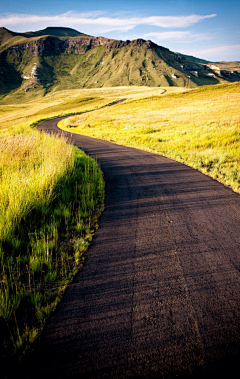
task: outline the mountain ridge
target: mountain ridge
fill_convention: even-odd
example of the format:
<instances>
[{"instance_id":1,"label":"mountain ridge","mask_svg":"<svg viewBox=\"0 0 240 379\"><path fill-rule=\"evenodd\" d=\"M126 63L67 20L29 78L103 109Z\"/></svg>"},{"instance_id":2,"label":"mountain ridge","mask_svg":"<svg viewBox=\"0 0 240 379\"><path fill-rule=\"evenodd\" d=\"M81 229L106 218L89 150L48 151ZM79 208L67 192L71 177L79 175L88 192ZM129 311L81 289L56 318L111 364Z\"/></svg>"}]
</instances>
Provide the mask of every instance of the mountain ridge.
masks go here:
<instances>
[{"instance_id":1,"label":"mountain ridge","mask_svg":"<svg viewBox=\"0 0 240 379\"><path fill-rule=\"evenodd\" d=\"M15 32L5 27L0 27L0 34L3 33L7 33L15 36L18 35L26 37L34 37L45 35L63 36L64 37L66 36L73 37L81 35L88 35L77 30L72 28L66 27L46 27L46 28L35 31L21 32Z\"/></svg>"},{"instance_id":2,"label":"mountain ridge","mask_svg":"<svg viewBox=\"0 0 240 379\"><path fill-rule=\"evenodd\" d=\"M47 27L39 31L31 32L22 33L26 36L36 36L51 35L61 37L74 37L82 35L87 35L84 33L82 33L74 29L66 27Z\"/></svg>"},{"instance_id":3,"label":"mountain ridge","mask_svg":"<svg viewBox=\"0 0 240 379\"><path fill-rule=\"evenodd\" d=\"M17 33L4 28L0 28L0 94L5 95L11 91L35 91L41 90L45 93L56 89L69 88L88 88L95 87L131 85L196 87L200 85L215 84L226 81L239 81L240 77L237 73L223 76L220 72L214 71L208 66L208 62L195 57L173 52L166 47L160 46L149 40L140 39L122 41L103 37L90 36L71 28L53 27L49 27L35 32Z\"/></svg>"}]
</instances>

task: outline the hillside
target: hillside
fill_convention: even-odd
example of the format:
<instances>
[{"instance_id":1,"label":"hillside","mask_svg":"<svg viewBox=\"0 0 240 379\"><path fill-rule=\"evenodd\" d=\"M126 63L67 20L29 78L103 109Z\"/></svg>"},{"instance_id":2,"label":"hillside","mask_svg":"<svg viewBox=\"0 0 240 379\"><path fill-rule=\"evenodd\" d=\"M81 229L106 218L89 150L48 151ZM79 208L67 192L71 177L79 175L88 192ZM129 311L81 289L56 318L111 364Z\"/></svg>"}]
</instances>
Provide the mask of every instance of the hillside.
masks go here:
<instances>
[{"instance_id":1,"label":"hillside","mask_svg":"<svg viewBox=\"0 0 240 379\"><path fill-rule=\"evenodd\" d=\"M60 37L70 37L85 36L86 34L78 32L77 30L71 28L57 27L48 27L44 29L34 32L27 32L22 34L22 36L29 37L34 37L50 35Z\"/></svg>"},{"instance_id":2,"label":"hillside","mask_svg":"<svg viewBox=\"0 0 240 379\"><path fill-rule=\"evenodd\" d=\"M32 31L24 33L18 33L8 30L7 28L1 27L0 30L0 51L2 51L12 46L17 45L21 43L26 43L27 41L26 39L32 38L36 38L42 36L68 37L71 37L88 36L85 34L77 31L77 30L69 28L59 27L48 27L44 29L37 31Z\"/></svg>"},{"instance_id":3,"label":"hillside","mask_svg":"<svg viewBox=\"0 0 240 379\"><path fill-rule=\"evenodd\" d=\"M152 86L175 86L192 88L203 85L215 84L223 82L240 81L240 74L236 73L226 75L211 69L204 61L173 52L166 48L142 39L121 41L100 37L89 36L69 28L49 28L40 31L24 33L16 33L0 27L0 95L4 96L14 89L14 95L21 99L26 92L32 92L36 95L43 95L50 91L63 89L137 85Z\"/></svg>"}]
</instances>

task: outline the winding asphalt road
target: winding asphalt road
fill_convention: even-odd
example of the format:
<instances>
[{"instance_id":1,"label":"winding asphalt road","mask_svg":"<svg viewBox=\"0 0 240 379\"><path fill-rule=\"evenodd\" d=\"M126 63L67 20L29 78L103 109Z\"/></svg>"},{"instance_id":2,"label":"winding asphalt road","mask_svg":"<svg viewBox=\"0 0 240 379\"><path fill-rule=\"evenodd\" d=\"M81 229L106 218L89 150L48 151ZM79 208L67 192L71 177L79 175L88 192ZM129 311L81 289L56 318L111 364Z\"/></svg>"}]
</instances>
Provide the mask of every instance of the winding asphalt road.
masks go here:
<instances>
[{"instance_id":1,"label":"winding asphalt road","mask_svg":"<svg viewBox=\"0 0 240 379\"><path fill-rule=\"evenodd\" d=\"M37 344L31 361L34 365L34 378L38 370L39 377L92 379L161 378L215 378L220 374L232 379L239 376L240 350L240 195L207 176L187 166L162 156L75 134L68 134L72 142L98 161L104 173L106 184L106 207L101 217L100 226L95 235L84 266L66 292L62 302L49 320ZM41 123L38 128L53 133L63 133L57 127L58 119Z\"/></svg>"}]
</instances>

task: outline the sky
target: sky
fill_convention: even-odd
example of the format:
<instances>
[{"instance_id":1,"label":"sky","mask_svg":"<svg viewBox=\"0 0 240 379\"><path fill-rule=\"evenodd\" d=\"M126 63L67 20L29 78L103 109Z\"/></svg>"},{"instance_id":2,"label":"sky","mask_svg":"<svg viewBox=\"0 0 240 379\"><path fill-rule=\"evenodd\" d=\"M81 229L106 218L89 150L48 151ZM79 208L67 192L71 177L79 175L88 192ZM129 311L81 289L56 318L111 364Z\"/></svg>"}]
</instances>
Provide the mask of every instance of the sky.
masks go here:
<instances>
[{"instance_id":1,"label":"sky","mask_svg":"<svg viewBox=\"0 0 240 379\"><path fill-rule=\"evenodd\" d=\"M29 0L0 0L0 26L16 32L36 31L51 26L69 27L93 36L101 36L121 40L132 40L138 38L150 40L175 52L191 55L214 62L221 61L240 61L240 0L114 0L43 0L39 1Z\"/></svg>"}]
</instances>

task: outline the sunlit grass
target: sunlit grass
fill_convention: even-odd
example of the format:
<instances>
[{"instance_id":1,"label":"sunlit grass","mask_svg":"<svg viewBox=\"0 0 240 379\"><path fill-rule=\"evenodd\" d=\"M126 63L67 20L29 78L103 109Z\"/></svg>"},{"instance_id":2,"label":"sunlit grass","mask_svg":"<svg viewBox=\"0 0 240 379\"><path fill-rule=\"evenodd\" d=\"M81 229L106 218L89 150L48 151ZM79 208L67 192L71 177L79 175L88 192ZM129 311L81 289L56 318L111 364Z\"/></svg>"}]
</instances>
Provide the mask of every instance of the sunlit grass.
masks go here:
<instances>
[{"instance_id":1,"label":"sunlit grass","mask_svg":"<svg viewBox=\"0 0 240 379\"><path fill-rule=\"evenodd\" d=\"M131 146L165 155L192 166L232 187L236 191L240 191L240 108L239 104L240 96L240 83L203 87L194 90L162 96L153 96L142 99L138 98L130 99L123 103L108 109L78 116L71 117L60 122L59 126L66 130L90 136L114 141L121 144Z\"/></svg>"},{"instance_id":2,"label":"sunlit grass","mask_svg":"<svg viewBox=\"0 0 240 379\"><path fill-rule=\"evenodd\" d=\"M34 132L27 134L19 134L5 138L0 138L0 149L1 153L0 170L0 211L1 215L0 224L0 241L6 241L11 240L14 227L31 209L41 206L43 206L51 201L53 188L60 178L65 175L69 168L73 166L74 156L72 147L66 143L64 139L51 137L47 135Z\"/></svg>"},{"instance_id":3,"label":"sunlit grass","mask_svg":"<svg viewBox=\"0 0 240 379\"><path fill-rule=\"evenodd\" d=\"M64 120L59 124L65 130L108 140L165 155L190 165L229 185L240 193L240 111L239 107L240 91L240 82L235 84L206 87L188 91L182 88L167 88L167 94L163 88L128 87L59 91L33 101L29 101L21 104L12 97L6 97L0 104L0 259L1 272L0 281L0 351L2 357L10 354L21 355L36 337L49 314L61 297L62 292L73 275L83 262L83 254L89 244L100 213L103 206L103 183L100 170L94 161L86 157L84 153L74 149L62 138L51 137L40 133L29 127L42 119L70 113L86 112ZM105 108L105 105L123 98L127 100L120 104Z\"/></svg>"},{"instance_id":4,"label":"sunlit grass","mask_svg":"<svg viewBox=\"0 0 240 379\"><path fill-rule=\"evenodd\" d=\"M54 92L43 97L35 99L28 98L23 102L16 101L13 93L0 101L0 133L12 130L15 132L15 129L20 127L24 129L28 125L46 117L55 117L59 115L64 115L70 113L82 112L99 108L115 100L123 98L129 98L148 97L154 95L159 95L165 90L162 88L136 87L117 87L113 88L70 90ZM168 88L168 91L183 91L183 89L176 87Z\"/></svg>"},{"instance_id":5,"label":"sunlit grass","mask_svg":"<svg viewBox=\"0 0 240 379\"><path fill-rule=\"evenodd\" d=\"M14 97L8 96L0 103L0 215L0 265L1 269L0 280L0 349L1 357L19 358L40 332L48 315L55 307L69 281L83 263L83 254L88 247L97 224L98 217L103 207L104 190L101 172L96 163L82 152L74 149L62 138L58 138L41 133L28 126L34 125L41 119L55 117L63 114L93 111L120 99L129 97L133 98L148 97L154 94L161 94L164 89L156 89L128 87L124 88L64 91L53 93L44 98L34 99L25 103L19 103ZM1 360L2 370L5 362Z\"/></svg>"},{"instance_id":6,"label":"sunlit grass","mask_svg":"<svg viewBox=\"0 0 240 379\"><path fill-rule=\"evenodd\" d=\"M22 356L41 330L49 314L55 307L68 283L82 264L84 259L83 254L88 247L95 229L98 227L97 221L103 207L104 195L104 189L101 171L96 162L78 149L67 143L65 139L44 134L26 127L24 133L0 137L0 283L0 361L3 372L5 362L2 357L14 359Z\"/></svg>"}]
</instances>

